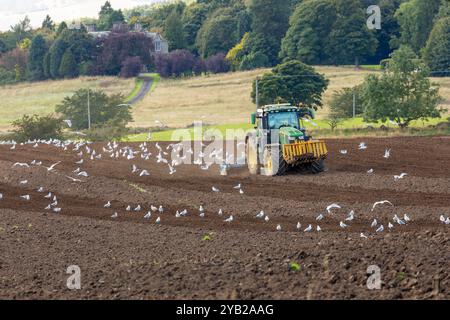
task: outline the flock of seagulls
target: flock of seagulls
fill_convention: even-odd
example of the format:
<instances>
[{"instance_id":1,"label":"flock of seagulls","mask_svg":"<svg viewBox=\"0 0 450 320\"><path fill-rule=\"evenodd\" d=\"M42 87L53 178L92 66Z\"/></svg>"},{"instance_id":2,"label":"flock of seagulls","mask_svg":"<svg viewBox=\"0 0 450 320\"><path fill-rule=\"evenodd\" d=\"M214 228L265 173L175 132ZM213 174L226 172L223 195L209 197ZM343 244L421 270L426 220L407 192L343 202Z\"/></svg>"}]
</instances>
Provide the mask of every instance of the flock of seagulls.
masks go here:
<instances>
[{"instance_id":1,"label":"flock of seagulls","mask_svg":"<svg viewBox=\"0 0 450 320\"><path fill-rule=\"evenodd\" d=\"M37 149L42 144L53 146L63 151L70 151L76 153L77 159L73 164L76 168L71 175L63 175L73 183L82 183L84 178L89 178L89 172L83 168L88 161L95 162L106 158L115 159L125 159L130 162L131 174L141 177L151 176L151 170L139 167L134 160L139 159L146 161L153 159L159 164L168 165L168 174L172 175L177 172L177 167L184 163L188 156L192 156L194 153L191 147L186 152L182 143L168 145L165 149L155 142L157 154L153 155L150 151L147 142L143 142L135 149L129 146L121 146L116 142L109 142L103 147L101 152L96 151L90 142L84 142L49 140L37 140L24 143ZM302 232L322 232L322 227L318 224L328 220L336 221L335 216L343 209L341 205L334 203L326 207L324 211L316 216L314 224L308 224L304 226L299 222L295 225L295 229ZM370 229L376 234L409 224L412 220L406 213L400 218L396 213L392 218L382 223L383 219L375 218L370 224ZM155 224L161 224L166 210L162 205L158 206L150 205L147 211L142 204L135 206L127 205L124 211L129 212L142 213L143 220L153 220ZM203 170L207 170L211 167L212 162L207 163L206 158L214 159L220 162L226 162L231 160L232 155L227 153L223 158L223 149L216 149L207 156L202 150L193 162ZM44 190L44 187L38 187L37 192L41 194L47 193L42 197L50 203L43 209L57 213L61 213L62 209L59 204L59 200L53 192ZM58 166L63 162L59 161L44 167L42 161L34 160L29 163L16 162L11 167L20 168L42 167L49 173L58 171ZM338 226L341 230L351 228L353 222L358 219L353 209L339 221ZM224 219L224 212L221 208L217 214L224 223L230 224L236 221L235 215L231 215ZM394 207L393 203L388 200L376 201L371 208L372 214L379 206L387 206ZM272 219L262 210L256 214L256 219L268 224ZM187 209L176 211L175 218L180 219L190 215ZM203 204L199 206L198 215L201 219L206 218L206 212ZM243 184L239 183L232 188L240 194L244 195ZM450 225L450 217L441 215L439 221L446 225ZM112 200L103 204L103 208L112 210L114 206ZM407 172L394 176L395 182L408 176ZM10 145L10 150L15 150L17 145L14 141L0 143ZM391 156L391 149L386 149L383 157L388 160ZM31 195L25 194L19 197L24 201L31 201ZM367 143L361 142L358 147L359 150L367 150ZM221 193L220 188L212 185L211 189L213 193ZM114 210L111 219L116 219L120 217L119 212ZM28 180L19 180L19 185L24 186L28 185ZM280 224L276 224L276 231L282 231L284 227ZM349 150L340 150L341 155L347 155ZM361 233L359 237L367 239L368 235ZM372 175L375 170L371 169L366 172ZM0 201L4 200L4 195L0 192ZM183 156L179 154L184 151Z\"/></svg>"}]
</instances>

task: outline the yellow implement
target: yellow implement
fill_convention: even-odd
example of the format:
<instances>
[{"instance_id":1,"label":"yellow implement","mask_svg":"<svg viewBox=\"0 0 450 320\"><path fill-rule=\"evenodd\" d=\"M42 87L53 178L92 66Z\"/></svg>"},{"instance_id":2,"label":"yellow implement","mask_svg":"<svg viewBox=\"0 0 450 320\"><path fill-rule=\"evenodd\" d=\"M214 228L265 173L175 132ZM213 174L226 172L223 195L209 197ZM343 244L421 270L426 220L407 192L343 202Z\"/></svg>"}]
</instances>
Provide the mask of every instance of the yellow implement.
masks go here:
<instances>
[{"instance_id":1,"label":"yellow implement","mask_svg":"<svg viewBox=\"0 0 450 320\"><path fill-rule=\"evenodd\" d=\"M291 164L299 162L304 162L315 161L319 159L324 159L327 157L328 153L326 145L324 141L313 140L311 141L302 141L291 144L285 144L283 147L283 156L285 160L288 164Z\"/></svg>"}]
</instances>

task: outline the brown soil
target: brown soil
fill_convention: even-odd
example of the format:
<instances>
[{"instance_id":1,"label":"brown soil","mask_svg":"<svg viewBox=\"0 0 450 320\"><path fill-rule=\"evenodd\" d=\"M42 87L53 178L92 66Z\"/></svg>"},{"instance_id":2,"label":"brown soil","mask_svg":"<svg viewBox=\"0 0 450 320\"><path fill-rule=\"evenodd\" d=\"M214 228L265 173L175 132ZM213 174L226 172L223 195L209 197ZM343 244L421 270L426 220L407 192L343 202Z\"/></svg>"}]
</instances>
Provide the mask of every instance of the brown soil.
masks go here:
<instances>
[{"instance_id":1,"label":"brown soil","mask_svg":"<svg viewBox=\"0 0 450 320\"><path fill-rule=\"evenodd\" d=\"M140 158L114 160L101 150L106 144L90 145L99 153L103 153L103 159L92 161L85 155L85 164L75 164L80 158L70 145L67 150L42 144L35 148L31 145L18 145L14 151L7 145L0 145L0 229L0 298L165 299L269 299L406 299L448 299L450 295L450 228L439 221L441 215L450 216L450 141L449 137L364 139L369 149L363 151L358 150L359 139L327 140L330 151L326 172L320 175L296 174L273 178L249 175L246 169L232 169L227 176L220 176L217 165L205 171L194 165L181 165L172 176L166 164L157 164L154 155L147 161ZM66 268L71 265L79 265L82 273L82 290L69 291L66 286ZM382 289L372 291L367 288L367 267L377 264L381 269ZM406 214L413 220L405 226L396 225L391 231L387 227L395 213L401 218ZM52 191L57 197L60 214L44 209L52 201L43 196ZM78 177L83 182L73 182L65 176L77 177L71 172L79 167L90 174L88 178ZM150 220L143 219L151 205L164 207L164 214L154 213ZM339 225L352 209L357 217L343 230ZM150 176L144 178L130 172L133 164L150 172ZM34 160L42 161L43 166L11 167L16 162L29 162ZM375 217L387 230L377 234L371 224ZM372 212L373 202L389 199L395 206L379 206ZM339 203L343 209L327 214L325 208L332 203ZM322 227L322 232L302 232L309 225ZM271 220L266 222L255 217L263 209ZM189 210L187 217L175 218L175 211ZM406 178L395 182L393 176L404 172L409 174ZM126 212L128 204L133 208L141 204L141 212ZM289 271L289 265L293 262L300 264L300 271ZM199 218L199 205L205 206L206 218ZM391 159L382 158L386 149L392 149ZM50 173L45 167L62 160ZM236 218L231 224L223 221L231 214ZM242 183L243 195L232 187ZM326 218L318 223L316 218L321 212ZM149 148L153 155L157 153L152 142ZM103 208L107 201L112 201L112 208ZM297 222L302 223L302 231L295 230ZM24 195L31 195L31 201L20 199ZM138 151L140 144L128 144ZM213 186L220 189L220 193L211 192ZM110 217L115 211L119 216L116 220ZM347 156L340 153L341 149L349 150ZM217 213L220 208L225 213L221 218ZM161 225L154 224L159 215L161 219ZM45 193L36 192L39 187L44 187ZM367 174L368 169L374 169L374 175ZM275 231L278 224L282 226L282 231ZM359 237L363 232L369 239Z\"/></svg>"}]
</instances>

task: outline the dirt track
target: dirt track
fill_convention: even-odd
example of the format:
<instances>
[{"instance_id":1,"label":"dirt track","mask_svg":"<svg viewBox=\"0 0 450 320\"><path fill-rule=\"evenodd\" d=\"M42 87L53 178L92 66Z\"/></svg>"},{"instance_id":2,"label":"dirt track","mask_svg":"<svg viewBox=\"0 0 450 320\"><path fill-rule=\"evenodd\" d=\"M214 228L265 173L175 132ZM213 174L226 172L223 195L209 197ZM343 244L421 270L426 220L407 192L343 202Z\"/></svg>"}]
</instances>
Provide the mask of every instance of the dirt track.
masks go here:
<instances>
[{"instance_id":1,"label":"dirt track","mask_svg":"<svg viewBox=\"0 0 450 320\"><path fill-rule=\"evenodd\" d=\"M0 146L0 229L0 298L123 298L144 299L197 298L248 299L284 298L288 299L379 298L393 299L411 298L450 299L450 227L438 221L441 215L450 216L450 137L426 138L364 139L369 149L357 150L361 140L329 140L330 155L327 172L320 175L290 175L274 178L249 175L245 169L233 169L227 177L220 176L217 165L205 171L194 165L177 167L175 175L169 175L167 164L156 164L154 143L149 144L150 160L136 159L112 159L102 150L104 143L89 146L103 155L101 160L90 161L85 151L83 164L74 164L81 159L71 145L68 150L41 144L35 148L31 145L17 145L14 151L9 144ZM82 291L71 291L66 288L66 267L77 264L82 269ZM381 267L382 290L367 290L367 268L370 264ZM58 214L44 209L52 200L43 197L49 192L55 193L62 211ZM164 214L153 213L151 220L143 219L151 205L164 207ZM391 221L395 214L402 218L406 214L413 220L403 227ZM352 209L357 217L343 230L339 225ZM150 176L140 177L130 171L133 164L150 172ZM15 162L30 163L34 160L42 161L42 166L12 167ZM380 206L371 212L373 202L389 199L395 206ZM325 208L332 203L339 203L343 209L327 214ZM387 230L378 233L370 225L375 218ZM262 209L270 216L269 223L255 217ZM175 211L185 209L189 212L188 217L176 218ZM126 212L127 205L143 207L141 212ZM90 177L78 177L72 172L79 167ZM300 270L295 272L288 270L291 262L299 263ZM404 172L409 174L403 179L395 182L393 176ZM205 206L206 218L199 218L199 205ZM61 161L50 173L43 167ZM390 159L382 158L386 149L393 149ZM302 232L310 223L314 229L312 233ZM243 195L232 187L242 183ZM236 220L231 223L223 222L232 214ZM83 182L72 182L66 176L79 178ZM326 217L320 222L315 221L320 213ZM154 224L157 216L161 216L161 225ZM30 195L30 201L20 199L22 195ZM218 194L211 191L212 186L221 190ZM116 220L110 217L115 211L119 216ZM349 150L347 156L340 153L341 149ZM298 222L302 225L301 231L295 230ZM396 226L388 231L389 221ZM112 208L103 208L109 200ZM282 226L282 231L275 231L278 224ZM369 169L375 170L372 175L366 174ZM314 231L318 224L323 231ZM208 233L210 241L202 240ZM219 208L223 210L223 216L218 215ZM36 192L42 186L45 192ZM368 239L359 237L362 232ZM139 150L138 143L132 149Z\"/></svg>"}]
</instances>

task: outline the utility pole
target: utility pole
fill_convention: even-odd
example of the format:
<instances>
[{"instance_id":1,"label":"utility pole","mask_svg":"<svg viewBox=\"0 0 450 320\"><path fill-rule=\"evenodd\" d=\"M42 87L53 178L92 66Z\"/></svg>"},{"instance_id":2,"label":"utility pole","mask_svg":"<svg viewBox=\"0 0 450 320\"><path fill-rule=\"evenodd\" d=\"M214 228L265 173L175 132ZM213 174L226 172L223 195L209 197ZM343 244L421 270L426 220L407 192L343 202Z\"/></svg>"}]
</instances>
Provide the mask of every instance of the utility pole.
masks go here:
<instances>
[{"instance_id":1,"label":"utility pole","mask_svg":"<svg viewBox=\"0 0 450 320\"><path fill-rule=\"evenodd\" d=\"M88 102L87 100L88 114L88 129L91 130L91 119L90 102L90 89L88 89L87 98Z\"/></svg>"},{"instance_id":2,"label":"utility pole","mask_svg":"<svg viewBox=\"0 0 450 320\"><path fill-rule=\"evenodd\" d=\"M353 91L353 118L356 118L356 94L354 88Z\"/></svg>"},{"instance_id":3,"label":"utility pole","mask_svg":"<svg viewBox=\"0 0 450 320\"><path fill-rule=\"evenodd\" d=\"M259 108L259 80L257 77L256 82L256 100L255 98L256 102L256 106L258 110Z\"/></svg>"}]
</instances>

